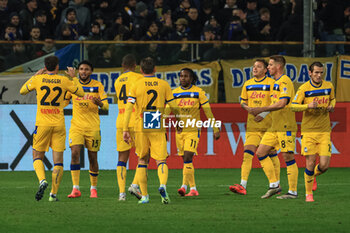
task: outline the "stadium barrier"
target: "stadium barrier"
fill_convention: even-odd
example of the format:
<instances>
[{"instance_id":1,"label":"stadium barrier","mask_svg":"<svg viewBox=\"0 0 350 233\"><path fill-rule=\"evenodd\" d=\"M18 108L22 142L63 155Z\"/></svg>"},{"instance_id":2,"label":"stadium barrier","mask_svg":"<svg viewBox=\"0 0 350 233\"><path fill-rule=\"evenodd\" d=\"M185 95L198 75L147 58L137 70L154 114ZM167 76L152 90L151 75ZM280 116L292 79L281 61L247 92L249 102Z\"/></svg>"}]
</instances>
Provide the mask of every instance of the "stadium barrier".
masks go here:
<instances>
[{"instance_id":1,"label":"stadium barrier","mask_svg":"<svg viewBox=\"0 0 350 233\"><path fill-rule=\"evenodd\" d=\"M213 138L213 133L212 129L203 129L198 149L198 156L194 159L194 163L197 168L238 168L241 166L243 151L243 146L245 139L245 129L247 113L237 104L211 104L213 113L217 120L222 120L222 128L221 137L217 142ZM2 120L0 123L0 171L19 170L33 170L32 159L31 136L34 130L36 111L36 105L0 105L0 116ZM338 103L335 112L331 114L332 128L332 154L331 167L350 167L350 150L347 144L350 137L350 103ZM108 114L101 114L101 134L102 138L101 149L98 157L100 169L113 170L116 168L118 154L116 150L116 141L115 137L116 133L115 125L118 112L117 105L111 104ZM176 155L175 133L172 129L168 134L169 138L168 149L170 156L168 160L169 168L174 169L181 169L183 165L182 158ZM299 155L300 151L300 133L298 133L296 140L296 160L299 167L305 166L304 158ZM70 151L67 138L66 143L66 150L64 153L64 168L69 170L70 158ZM65 119L68 139L68 131L70 126L71 114L69 105L65 111ZM133 153L130 157L128 167L132 169L136 168L137 158ZM52 168L52 156L50 151L46 156L45 164L48 169ZM88 165L87 152L82 160L82 169L88 169ZM260 167L259 163L256 156L253 161L253 167ZM297 122L301 122L301 114L297 113ZM150 166L151 170L156 167L152 159ZM283 167L286 165L281 161Z\"/></svg>"}]
</instances>

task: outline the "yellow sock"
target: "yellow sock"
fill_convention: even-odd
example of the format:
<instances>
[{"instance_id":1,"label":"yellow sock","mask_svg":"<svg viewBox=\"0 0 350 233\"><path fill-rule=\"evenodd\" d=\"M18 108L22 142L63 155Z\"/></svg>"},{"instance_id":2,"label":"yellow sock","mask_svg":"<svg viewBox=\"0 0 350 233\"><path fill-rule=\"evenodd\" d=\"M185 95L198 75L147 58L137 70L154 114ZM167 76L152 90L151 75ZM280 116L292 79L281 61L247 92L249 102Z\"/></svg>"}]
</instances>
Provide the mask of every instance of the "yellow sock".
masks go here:
<instances>
[{"instance_id":1,"label":"yellow sock","mask_svg":"<svg viewBox=\"0 0 350 233\"><path fill-rule=\"evenodd\" d=\"M45 180L46 179L45 176L45 168L43 163L41 159L37 158L38 159L33 160L33 166L35 170L37 177L40 183L41 180Z\"/></svg>"},{"instance_id":2,"label":"yellow sock","mask_svg":"<svg viewBox=\"0 0 350 233\"><path fill-rule=\"evenodd\" d=\"M117 177L119 189L119 193L125 193L126 177L126 163L121 161L118 161L117 170Z\"/></svg>"},{"instance_id":3,"label":"yellow sock","mask_svg":"<svg viewBox=\"0 0 350 233\"><path fill-rule=\"evenodd\" d=\"M137 169L137 173L136 173L142 195L143 196L144 196L148 195L147 186L147 165L141 164L139 164Z\"/></svg>"},{"instance_id":4,"label":"yellow sock","mask_svg":"<svg viewBox=\"0 0 350 233\"><path fill-rule=\"evenodd\" d=\"M306 195L314 193L312 191L312 190L314 179L314 171L309 171L309 170L305 168L304 176L305 184Z\"/></svg>"},{"instance_id":5,"label":"yellow sock","mask_svg":"<svg viewBox=\"0 0 350 233\"><path fill-rule=\"evenodd\" d=\"M276 177L274 167L272 162L269 156L267 154L266 156L259 158L259 161L263 169L263 170L269 181L269 183L276 183L278 181Z\"/></svg>"},{"instance_id":6,"label":"yellow sock","mask_svg":"<svg viewBox=\"0 0 350 233\"><path fill-rule=\"evenodd\" d=\"M80 180L80 164L72 164L70 165L71 173L71 174L73 186L79 186Z\"/></svg>"},{"instance_id":7,"label":"yellow sock","mask_svg":"<svg viewBox=\"0 0 350 233\"><path fill-rule=\"evenodd\" d=\"M92 172L94 171L89 170L90 178L90 182L92 187L96 187L97 186L98 176L99 172Z\"/></svg>"},{"instance_id":8,"label":"yellow sock","mask_svg":"<svg viewBox=\"0 0 350 233\"><path fill-rule=\"evenodd\" d=\"M182 185L187 185L185 186L189 185L189 180L188 182L189 176L187 168L186 170L186 165L184 162L183 169L183 178Z\"/></svg>"},{"instance_id":9,"label":"yellow sock","mask_svg":"<svg viewBox=\"0 0 350 233\"><path fill-rule=\"evenodd\" d=\"M160 184L161 185L165 185L167 184L168 176L168 167L166 163L164 162L159 164L158 165L158 176Z\"/></svg>"},{"instance_id":10,"label":"yellow sock","mask_svg":"<svg viewBox=\"0 0 350 233\"><path fill-rule=\"evenodd\" d=\"M183 168L186 179L186 180L191 188L196 186L195 181L194 173L194 169L192 161L188 161L190 162L184 162L184 168Z\"/></svg>"},{"instance_id":11,"label":"yellow sock","mask_svg":"<svg viewBox=\"0 0 350 233\"><path fill-rule=\"evenodd\" d=\"M295 191L296 193L297 189L298 173L298 168L296 163L295 160L291 160L291 161L286 162L287 168L287 172L289 188L289 191Z\"/></svg>"},{"instance_id":12,"label":"yellow sock","mask_svg":"<svg viewBox=\"0 0 350 233\"><path fill-rule=\"evenodd\" d=\"M280 180L280 161L277 155L278 154L270 154L270 158L273 164L275 172L276 178L279 182Z\"/></svg>"},{"instance_id":13,"label":"yellow sock","mask_svg":"<svg viewBox=\"0 0 350 233\"><path fill-rule=\"evenodd\" d=\"M241 180L248 181L248 178L251 171L252 166L252 162L254 154L254 152L250 150L245 150L244 152L242 165L241 166Z\"/></svg>"},{"instance_id":14,"label":"yellow sock","mask_svg":"<svg viewBox=\"0 0 350 233\"><path fill-rule=\"evenodd\" d=\"M314 171L314 175L315 177L323 173L319 168L319 164L318 163L315 167Z\"/></svg>"},{"instance_id":15,"label":"yellow sock","mask_svg":"<svg viewBox=\"0 0 350 233\"><path fill-rule=\"evenodd\" d=\"M58 191L59 186L62 179L63 173L63 164L61 163L56 163L58 164L54 164L54 166L52 174L52 185L51 194L52 194L56 195Z\"/></svg>"}]
</instances>

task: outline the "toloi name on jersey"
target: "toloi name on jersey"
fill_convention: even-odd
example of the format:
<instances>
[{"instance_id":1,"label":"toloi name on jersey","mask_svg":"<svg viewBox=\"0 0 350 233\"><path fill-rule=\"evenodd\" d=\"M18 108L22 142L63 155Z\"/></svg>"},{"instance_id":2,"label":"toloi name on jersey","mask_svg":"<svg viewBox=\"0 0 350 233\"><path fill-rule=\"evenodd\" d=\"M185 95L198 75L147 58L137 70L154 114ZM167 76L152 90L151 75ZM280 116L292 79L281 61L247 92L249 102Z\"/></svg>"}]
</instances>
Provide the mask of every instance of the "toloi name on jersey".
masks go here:
<instances>
[{"instance_id":1,"label":"toloi name on jersey","mask_svg":"<svg viewBox=\"0 0 350 233\"><path fill-rule=\"evenodd\" d=\"M158 86L158 81L152 81L154 82L146 81L145 82L145 86Z\"/></svg>"},{"instance_id":2,"label":"toloi name on jersey","mask_svg":"<svg viewBox=\"0 0 350 233\"><path fill-rule=\"evenodd\" d=\"M43 78L42 81L43 83L47 83L60 84L61 82L61 80L59 79L51 79Z\"/></svg>"}]
</instances>

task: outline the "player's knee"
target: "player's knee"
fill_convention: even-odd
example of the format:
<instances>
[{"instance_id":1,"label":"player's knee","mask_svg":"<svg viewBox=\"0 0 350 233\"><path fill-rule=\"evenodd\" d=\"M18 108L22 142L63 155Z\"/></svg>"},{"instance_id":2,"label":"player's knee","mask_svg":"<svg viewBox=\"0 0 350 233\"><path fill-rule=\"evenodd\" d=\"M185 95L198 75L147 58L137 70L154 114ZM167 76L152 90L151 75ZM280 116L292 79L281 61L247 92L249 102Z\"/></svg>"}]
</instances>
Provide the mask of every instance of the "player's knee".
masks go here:
<instances>
[{"instance_id":1,"label":"player's knee","mask_svg":"<svg viewBox=\"0 0 350 233\"><path fill-rule=\"evenodd\" d=\"M328 170L329 166L326 164L319 164L319 165L318 169L323 173L324 173Z\"/></svg>"}]
</instances>

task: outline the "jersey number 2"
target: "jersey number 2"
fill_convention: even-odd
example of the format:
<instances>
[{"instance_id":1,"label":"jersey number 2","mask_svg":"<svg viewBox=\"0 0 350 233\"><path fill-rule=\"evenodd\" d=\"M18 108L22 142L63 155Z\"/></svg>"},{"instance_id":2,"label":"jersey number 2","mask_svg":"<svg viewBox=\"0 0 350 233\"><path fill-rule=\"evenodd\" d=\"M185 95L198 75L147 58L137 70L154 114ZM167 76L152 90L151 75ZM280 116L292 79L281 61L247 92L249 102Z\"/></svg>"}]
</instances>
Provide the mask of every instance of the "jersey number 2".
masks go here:
<instances>
[{"instance_id":1,"label":"jersey number 2","mask_svg":"<svg viewBox=\"0 0 350 233\"><path fill-rule=\"evenodd\" d=\"M148 95L153 94L153 96L149 102L146 107L147 110L156 110L156 106L152 106L152 105L156 99L158 95L157 91L153 90L148 90L147 93Z\"/></svg>"},{"instance_id":2,"label":"jersey number 2","mask_svg":"<svg viewBox=\"0 0 350 233\"><path fill-rule=\"evenodd\" d=\"M51 91L51 89L47 86L43 86L39 89L43 90L47 91L46 92L42 98L40 102L41 105L46 106L59 106L60 104L61 103L57 103L57 101L61 95L62 94L62 90L61 88L57 86L52 89L54 92L58 91L57 95L53 98L51 102L46 102L46 100L49 95Z\"/></svg>"}]
</instances>

